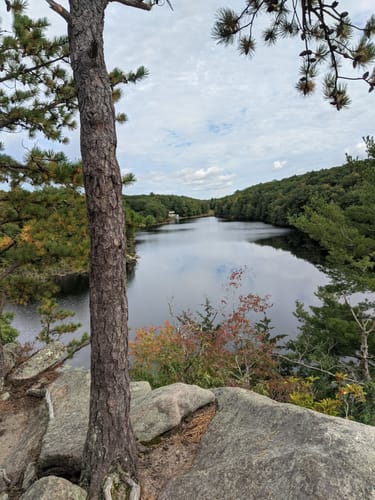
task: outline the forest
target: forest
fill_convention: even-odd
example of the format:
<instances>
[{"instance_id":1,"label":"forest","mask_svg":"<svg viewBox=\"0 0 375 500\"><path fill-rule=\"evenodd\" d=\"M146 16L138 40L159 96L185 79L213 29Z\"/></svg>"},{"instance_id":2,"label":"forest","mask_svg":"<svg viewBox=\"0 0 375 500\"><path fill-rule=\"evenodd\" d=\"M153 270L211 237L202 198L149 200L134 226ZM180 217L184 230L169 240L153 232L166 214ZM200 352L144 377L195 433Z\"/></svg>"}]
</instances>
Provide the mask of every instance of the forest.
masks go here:
<instances>
[{"instance_id":1,"label":"forest","mask_svg":"<svg viewBox=\"0 0 375 500\"><path fill-rule=\"evenodd\" d=\"M80 483L88 489L88 498L95 500L102 496L105 485L121 484L126 493L137 478L136 445L130 420L130 377L150 381L154 387L179 381L210 387L224 385L244 387L278 400L375 426L375 313L374 288L375 236L374 232L375 198L374 175L375 145L372 137L366 137L367 160L348 157L344 166L254 186L224 198L201 201L174 195L123 196L123 189L130 179L123 176L116 127L127 120L126 114L115 109L120 100L123 86L143 80L149 73L143 65L127 73L117 67L107 70L104 43L104 19L109 0L70 0L67 8L52 0L43 1L64 24L66 35L52 37L47 17L28 17L26 1L5 0L7 20L0 31L0 130L6 133L6 144L0 143L0 390L9 389L3 346L18 338L5 304L37 302L43 328L37 339L46 345L76 329L75 323L65 323L71 312L58 309L58 276L71 273L89 273L90 338L79 339L70 351L91 343L89 425L83 455ZM293 341L273 336L267 312L270 306L266 297L240 292L243 270L232 271L228 284L235 297L233 304L223 297L221 312L207 300L200 311L179 313L174 322L138 330L128 351L127 262L134 260L133 236L137 230L165 222L171 210L183 217L197 217L213 210L217 217L254 221L295 228L315 241L326 255L321 267L330 278L330 284L316 290L321 303L307 310L302 302L296 304L295 315L299 322L299 334ZM251 0L239 15L227 8L219 10L210 37L225 45L237 42L241 55L253 55L256 46L251 27L260 13L271 19L271 25L259 36L270 46L282 37L303 41L297 90L305 97L315 89L317 76L322 77L323 97L335 110L349 107L350 94L342 78L361 81L370 94L375 88L374 73L371 66L375 59L375 18L372 14L361 28L355 25L338 3L273 1L261 2ZM158 122L172 159L193 144L174 125L172 130L151 110L148 120ZM186 169L184 178L197 186L214 175L228 186L233 176L219 167L212 167L212 156L207 153L206 168ZM55 149L68 143L70 132L77 128L76 114L80 121L79 159L74 161ZM206 117L201 126L212 136L231 136L233 125ZM146 11L165 2L116 0L120 4ZM343 58L362 73L347 77L341 74ZM19 133L27 139L29 147L17 150L10 138ZM154 137L142 131L142 146L138 145L137 158ZM194 81L189 71L183 78L169 75L170 81ZM45 11L33 5L31 15ZM240 116L247 111L241 101ZM257 321L250 320L253 312L259 316ZM146 108L139 93L140 108ZM225 155L215 159L219 165ZM47 141L55 144L47 150Z\"/></svg>"},{"instance_id":2,"label":"forest","mask_svg":"<svg viewBox=\"0 0 375 500\"><path fill-rule=\"evenodd\" d=\"M139 219L140 226L144 225L149 226L164 222L168 219L168 212L173 211L182 218L205 215L209 212L210 206L210 202L196 199L190 197L173 195L160 195L151 193L148 195L128 195L124 197L125 209L129 208L129 214L126 216L128 221L134 217Z\"/></svg>"}]
</instances>

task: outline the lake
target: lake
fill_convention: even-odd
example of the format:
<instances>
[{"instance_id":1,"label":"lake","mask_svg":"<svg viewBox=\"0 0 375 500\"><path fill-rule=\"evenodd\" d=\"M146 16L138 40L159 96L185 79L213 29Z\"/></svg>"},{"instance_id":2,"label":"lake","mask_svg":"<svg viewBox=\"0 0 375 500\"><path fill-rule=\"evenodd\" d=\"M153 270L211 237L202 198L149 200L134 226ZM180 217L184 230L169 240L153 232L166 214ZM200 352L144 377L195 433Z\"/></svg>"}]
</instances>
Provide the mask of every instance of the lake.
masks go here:
<instances>
[{"instance_id":1,"label":"lake","mask_svg":"<svg viewBox=\"0 0 375 500\"><path fill-rule=\"evenodd\" d=\"M183 310L197 310L207 297L215 306L226 295L225 284L230 273L234 270L247 267L242 291L270 297L270 301L273 305L268 312L275 334L286 334L294 338L297 332L297 322L293 314L296 299L307 305L319 304L314 294L319 285L327 284L328 279L322 272L305 258L297 257L299 248L289 248L290 230L261 223L221 221L213 216L164 225L149 231L139 232L136 237L136 251L139 258L138 263L128 277L128 291L130 336L134 337L136 327L162 324L170 315L171 309L176 315ZM75 319L82 324L81 332L89 330L88 294L86 285L77 283L74 292L60 297L60 305L76 312ZM34 306L14 306L6 308L17 313L13 325L22 332L21 341L32 340L41 327ZM86 347L70 363L75 366L88 366L89 353Z\"/></svg>"}]
</instances>

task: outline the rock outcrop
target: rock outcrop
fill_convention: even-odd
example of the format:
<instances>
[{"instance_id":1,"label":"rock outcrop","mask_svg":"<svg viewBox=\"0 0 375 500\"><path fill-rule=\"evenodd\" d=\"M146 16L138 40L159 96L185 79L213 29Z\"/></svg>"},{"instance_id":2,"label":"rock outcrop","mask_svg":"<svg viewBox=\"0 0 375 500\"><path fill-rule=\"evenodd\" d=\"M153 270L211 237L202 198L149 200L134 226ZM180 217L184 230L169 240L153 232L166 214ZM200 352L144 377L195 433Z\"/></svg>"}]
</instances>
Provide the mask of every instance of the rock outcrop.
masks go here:
<instances>
[{"instance_id":1,"label":"rock outcrop","mask_svg":"<svg viewBox=\"0 0 375 500\"><path fill-rule=\"evenodd\" d=\"M130 415L134 432L138 440L145 443L150 441L179 425L182 419L199 408L208 404L214 401L215 397L212 391L204 389L194 385L189 385L181 383L177 383L156 389L151 392L132 408Z\"/></svg>"},{"instance_id":2,"label":"rock outcrop","mask_svg":"<svg viewBox=\"0 0 375 500\"><path fill-rule=\"evenodd\" d=\"M88 371L79 370L63 371L57 380L49 386L54 416L49 420L47 430L43 438L38 465L42 475L50 474L61 475L65 477L78 478L81 470L82 456L88 426L89 408L90 375Z\"/></svg>"},{"instance_id":3,"label":"rock outcrop","mask_svg":"<svg viewBox=\"0 0 375 500\"><path fill-rule=\"evenodd\" d=\"M329 417L294 405L278 403L266 397L238 388L222 388L214 391L218 401L218 410L203 438L192 469L169 484L160 496L160 500L184 500L192 498L199 500L258 500L262 499L287 500L375 500L375 428L339 418Z\"/></svg>"},{"instance_id":4,"label":"rock outcrop","mask_svg":"<svg viewBox=\"0 0 375 500\"><path fill-rule=\"evenodd\" d=\"M5 370L4 375L7 376L12 370L15 366L21 349L21 345L15 342L10 343L6 344L3 346L4 354L4 360Z\"/></svg>"},{"instance_id":5,"label":"rock outcrop","mask_svg":"<svg viewBox=\"0 0 375 500\"><path fill-rule=\"evenodd\" d=\"M47 426L47 412L42 401L41 404L34 408L29 414L25 413L19 413L15 416L9 416L6 418L2 418L0 427L1 437L0 462L0 470L5 471L6 478L4 474L0 475L0 493L10 487L14 487L21 482L24 476L24 472L27 468L36 458L40 447L40 443Z\"/></svg>"},{"instance_id":6,"label":"rock outcrop","mask_svg":"<svg viewBox=\"0 0 375 500\"><path fill-rule=\"evenodd\" d=\"M329 417L294 405L278 403L264 396L240 388L222 388L211 391L180 383L153 390L146 381L131 383L131 418L137 439L146 444L179 425L183 418L217 399L218 409L202 439L192 466L189 470L169 481L158 496L159 500L264 500L375 500L375 428L340 418ZM0 493L11 492L28 490L19 498L23 500L85 500L86 492L74 484L79 478L88 420L90 375L82 370L62 371L48 389L52 399L53 415L44 400L33 406L27 416L19 413L13 423L10 414L7 421L1 421L0 431L5 430L1 436L0 459Z\"/></svg>"},{"instance_id":7,"label":"rock outcrop","mask_svg":"<svg viewBox=\"0 0 375 500\"><path fill-rule=\"evenodd\" d=\"M53 366L64 360L68 354L68 351L63 343L57 341L49 344L35 353L26 361L19 366L10 374L9 379L12 382L23 382L34 378Z\"/></svg>"},{"instance_id":8,"label":"rock outcrop","mask_svg":"<svg viewBox=\"0 0 375 500\"><path fill-rule=\"evenodd\" d=\"M54 476L48 476L42 478L34 483L28 491L21 496L20 500L86 500L87 496L86 491L78 486L62 478Z\"/></svg>"},{"instance_id":9,"label":"rock outcrop","mask_svg":"<svg viewBox=\"0 0 375 500\"><path fill-rule=\"evenodd\" d=\"M79 370L65 371L49 388L53 406L54 418L49 421L47 431L44 436L38 465L42 475L53 474L75 479L80 475L83 450L88 426L90 373ZM185 384L175 384L151 391L150 385L146 382L132 382L130 387L131 393L131 410L130 415L135 435L139 441L147 442L177 426L185 416L199 408L213 401L215 397L212 392L198 387Z\"/></svg>"}]
</instances>

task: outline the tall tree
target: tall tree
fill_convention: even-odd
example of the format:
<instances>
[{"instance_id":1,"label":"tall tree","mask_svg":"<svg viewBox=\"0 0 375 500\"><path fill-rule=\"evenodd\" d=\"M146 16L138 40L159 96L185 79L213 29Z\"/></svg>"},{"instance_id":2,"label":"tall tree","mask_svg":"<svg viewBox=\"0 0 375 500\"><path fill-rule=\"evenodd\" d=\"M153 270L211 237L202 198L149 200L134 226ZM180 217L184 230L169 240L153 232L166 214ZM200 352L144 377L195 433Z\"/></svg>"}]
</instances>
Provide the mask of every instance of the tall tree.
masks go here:
<instances>
[{"instance_id":1,"label":"tall tree","mask_svg":"<svg viewBox=\"0 0 375 500\"><path fill-rule=\"evenodd\" d=\"M361 80L367 84L370 93L375 89L375 67L371 70L370 66L375 60L375 46L371 39L375 34L375 15L371 16L363 27L356 26L351 20L348 12L341 9L339 1L327 2L323 0L246 0L242 9L237 12L229 8L222 8L217 13L217 19L213 29L213 37L220 43L231 44L237 41L240 53L252 57L256 48L255 30L258 17L265 15L271 21L260 37L267 45L274 45L279 38L298 37L301 42L301 51L299 55L302 59L299 79L295 87L305 96L314 91L316 85L315 81L322 64L326 64L324 83L324 97L338 110L349 105L350 100L344 80ZM347 74L348 66L342 64L345 60L351 62L352 68L362 71Z\"/></svg>"},{"instance_id":2,"label":"tall tree","mask_svg":"<svg viewBox=\"0 0 375 500\"><path fill-rule=\"evenodd\" d=\"M46 0L52 9L64 18L68 25L71 63L79 108L81 129L81 150L90 239L90 311L91 333L91 381L89 425L84 454L82 480L89 488L89 499L96 499L100 497L105 482L110 480L114 473L120 474L123 482L136 476L136 447L129 419L130 399L127 351L128 343L125 253L125 226L121 195L122 179L116 156L117 141L111 83L106 68L103 50L104 13L109 0L70 0L70 11L52 0ZM151 5L138 0L118 0L122 4L150 11Z\"/></svg>"},{"instance_id":3,"label":"tall tree","mask_svg":"<svg viewBox=\"0 0 375 500\"><path fill-rule=\"evenodd\" d=\"M6 6L14 14L13 33L9 36L4 29L0 34L0 107L0 128L7 131L28 130L31 136L39 132L49 139L64 140L62 133L66 126L74 126L72 116L77 107L77 93L82 115L82 146L88 206L87 210L90 217L92 250L91 273L91 299L93 346L93 381L91 418L86 450L86 482L92 477L91 498L97 498L105 474L119 465L134 474L135 462L135 448L129 424L129 392L126 360L127 338L127 308L125 290L125 246L121 188L122 181L115 156L116 142L114 120L124 121L125 115L114 116L113 102L120 97L119 83L135 82L147 74L142 66L137 72L125 74L115 68L108 76L105 70L102 46L103 19L106 2L73 2L71 15L53 1L48 3L69 22L70 45L66 37L50 43L45 36L46 19L34 21L24 14L25 3L20 0L6 1ZM39 190L38 186L62 181L71 172L72 189L79 184L80 166L76 172L61 154L40 151L34 148L22 164L3 154L0 159L0 182L9 182L9 189L2 192L0 249L3 267L0 271L0 280L5 280L16 269L31 262L45 263L46 249L34 236L48 220L43 220L49 207L52 217L57 206L66 208L67 200L63 193L53 190ZM58 63L68 61L70 47L75 49L71 58L75 72L74 82ZM25 181L37 188L26 193L21 187ZM0 348L0 377L2 362L2 352ZM51 194L57 203L51 205ZM55 243L55 234L48 246ZM89 32L86 38L80 30ZM54 253L48 247L48 256Z\"/></svg>"}]
</instances>

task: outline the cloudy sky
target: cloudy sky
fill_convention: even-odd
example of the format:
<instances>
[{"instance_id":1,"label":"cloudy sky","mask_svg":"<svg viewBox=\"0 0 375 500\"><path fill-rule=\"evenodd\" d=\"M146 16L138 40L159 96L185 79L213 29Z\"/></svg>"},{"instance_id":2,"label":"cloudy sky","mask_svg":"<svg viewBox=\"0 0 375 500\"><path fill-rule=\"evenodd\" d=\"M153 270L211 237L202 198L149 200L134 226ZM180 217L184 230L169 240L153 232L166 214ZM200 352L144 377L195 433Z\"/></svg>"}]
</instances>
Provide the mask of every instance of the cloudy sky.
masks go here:
<instances>
[{"instance_id":1,"label":"cloudy sky","mask_svg":"<svg viewBox=\"0 0 375 500\"><path fill-rule=\"evenodd\" d=\"M355 82L350 86L352 101L350 109L338 112L323 99L319 88L314 97L302 98L295 89L302 48L297 39L282 42L270 49L259 42L255 56L251 60L239 55L234 48L217 45L210 35L217 9L225 6L238 10L244 5L244 0L207 0L203 2L188 0L173 0L174 12L166 6L147 12L112 2L107 9L105 40L107 64L109 69L116 66L128 71L144 64L150 72L150 77L134 86L127 86L123 98L116 111L125 111L129 118L129 122L118 127L118 158L123 171L135 173L138 182L126 191L131 194L155 192L181 194L204 199L222 196L258 183L342 164L346 153L361 157L364 153L362 136L375 135L374 126L375 92L369 95L366 84ZM373 0L341 0L341 10L348 10L356 24L361 24L375 9ZM44 0L30 0L31 13L48 16L51 21L53 34L63 33L65 23L45 5ZM76 130L65 152L73 159L79 158L79 139ZM20 151L19 136L11 139L11 149ZM68 6L67 0L61 0L62 5Z\"/></svg>"}]
</instances>

